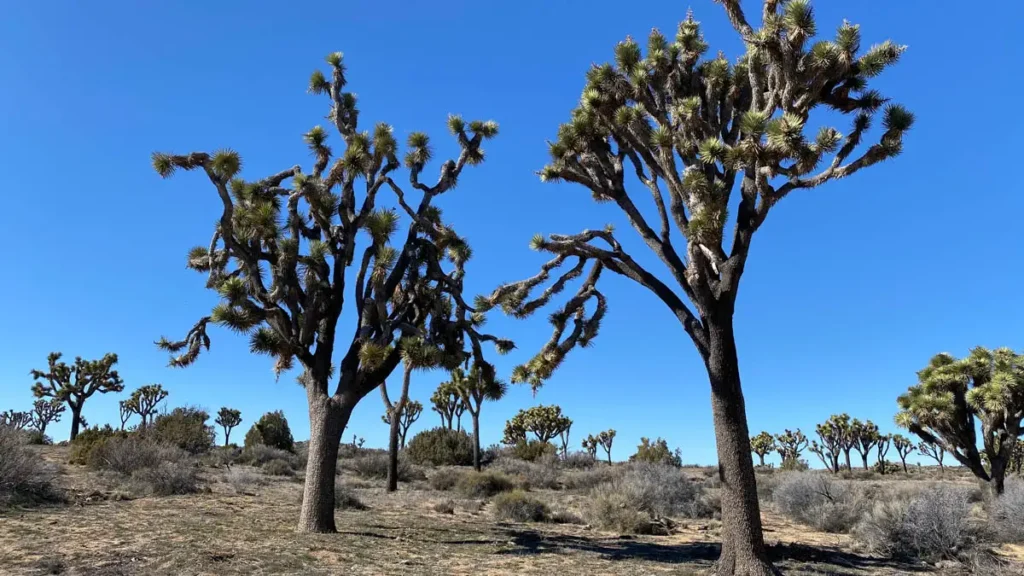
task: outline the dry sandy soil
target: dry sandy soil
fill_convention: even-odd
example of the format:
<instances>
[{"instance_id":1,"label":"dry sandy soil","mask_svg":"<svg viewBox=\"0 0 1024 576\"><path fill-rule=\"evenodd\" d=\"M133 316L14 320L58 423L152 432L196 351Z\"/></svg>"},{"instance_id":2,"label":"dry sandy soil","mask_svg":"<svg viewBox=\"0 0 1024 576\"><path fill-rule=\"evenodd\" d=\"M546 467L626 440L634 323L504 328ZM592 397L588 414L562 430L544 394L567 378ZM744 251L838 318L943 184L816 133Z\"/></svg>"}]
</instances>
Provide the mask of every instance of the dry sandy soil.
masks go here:
<instances>
[{"instance_id":1,"label":"dry sandy soil","mask_svg":"<svg viewBox=\"0 0 1024 576\"><path fill-rule=\"evenodd\" d=\"M196 495L121 499L115 488L97 492L97 486L110 486L109 478L66 463L66 448L38 448L42 457L60 466L59 484L75 496L71 505L16 510L0 513L0 574L134 575L393 574L439 575L482 574L605 575L706 574L718 554L719 528L715 521L687 521L673 535L624 537L570 524L524 524L495 522L486 503L456 500L455 514L435 513L433 505L450 499L449 494L432 490L423 482L402 485L398 494L387 495L372 483L356 479L347 479L368 509L337 512L337 535L300 535L293 532L301 495L301 479L267 477L267 483L240 494L224 478L224 472L215 468L203 471L205 491ZM935 567L902 564L869 556L858 551L848 536L818 533L767 512L764 531L775 561L785 574L797 576L886 576L939 573ZM584 496L539 490L536 494L565 510L577 509Z\"/></svg>"}]
</instances>

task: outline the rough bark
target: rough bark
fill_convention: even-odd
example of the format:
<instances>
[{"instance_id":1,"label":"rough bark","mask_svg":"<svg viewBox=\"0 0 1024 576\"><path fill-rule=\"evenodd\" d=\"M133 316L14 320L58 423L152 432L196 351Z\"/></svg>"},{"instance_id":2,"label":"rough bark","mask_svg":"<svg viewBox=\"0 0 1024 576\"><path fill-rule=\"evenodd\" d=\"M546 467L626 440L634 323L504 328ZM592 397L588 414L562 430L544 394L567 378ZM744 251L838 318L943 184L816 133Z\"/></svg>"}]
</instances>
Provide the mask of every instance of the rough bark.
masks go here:
<instances>
[{"instance_id":1,"label":"rough bark","mask_svg":"<svg viewBox=\"0 0 1024 576\"><path fill-rule=\"evenodd\" d=\"M397 491L398 485L398 460L399 438L399 429L400 425L397 417L392 417L390 429L389 442L388 466L386 488L386 492L393 492Z\"/></svg>"},{"instance_id":2,"label":"rough bark","mask_svg":"<svg viewBox=\"0 0 1024 576\"><path fill-rule=\"evenodd\" d=\"M74 441L77 436L78 436L80 429L82 406L72 404L71 407L72 417L70 435L70 441Z\"/></svg>"},{"instance_id":3,"label":"rough bark","mask_svg":"<svg viewBox=\"0 0 1024 576\"><path fill-rule=\"evenodd\" d=\"M761 468L765 466L765 462L764 459L765 455L763 454L758 453L760 464Z\"/></svg>"},{"instance_id":4,"label":"rough bark","mask_svg":"<svg viewBox=\"0 0 1024 576\"><path fill-rule=\"evenodd\" d=\"M330 397L317 390L315 386L308 386L307 393L309 403L310 433L304 491L298 526L298 532L319 533L331 533L336 532L334 516L335 482L338 454L342 430L346 427L355 401L346 402L344 398Z\"/></svg>"},{"instance_id":5,"label":"rough bark","mask_svg":"<svg viewBox=\"0 0 1024 576\"><path fill-rule=\"evenodd\" d=\"M472 413L473 437L474 437L473 452L474 469L478 472L481 472L480 445L479 413Z\"/></svg>"},{"instance_id":6,"label":"rough bark","mask_svg":"<svg viewBox=\"0 0 1024 576\"><path fill-rule=\"evenodd\" d=\"M768 559L764 543L753 463L749 456L751 449L732 323L732 315L707 319L710 344L706 365L712 389L712 405L719 463L719 473L722 484L722 550L715 572L719 576L771 576L779 574Z\"/></svg>"},{"instance_id":7,"label":"rough bark","mask_svg":"<svg viewBox=\"0 0 1024 576\"><path fill-rule=\"evenodd\" d=\"M863 463L863 469L865 470L869 470L868 458L869 452L865 452L861 454Z\"/></svg>"},{"instance_id":8,"label":"rough bark","mask_svg":"<svg viewBox=\"0 0 1024 576\"><path fill-rule=\"evenodd\" d=\"M225 441L224 445L225 447L229 446L229 439L231 430L232 429L228 427L224 427L225 435Z\"/></svg>"}]
</instances>

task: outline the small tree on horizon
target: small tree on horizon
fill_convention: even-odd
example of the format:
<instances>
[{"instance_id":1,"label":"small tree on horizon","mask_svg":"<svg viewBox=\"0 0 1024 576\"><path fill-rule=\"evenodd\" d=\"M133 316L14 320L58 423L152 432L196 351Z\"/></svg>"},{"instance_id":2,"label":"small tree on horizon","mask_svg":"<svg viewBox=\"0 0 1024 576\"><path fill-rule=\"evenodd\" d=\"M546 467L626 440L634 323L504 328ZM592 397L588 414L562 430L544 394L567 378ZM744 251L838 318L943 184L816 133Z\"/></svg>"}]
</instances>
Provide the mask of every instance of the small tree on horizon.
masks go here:
<instances>
[{"instance_id":1,"label":"small tree on horizon","mask_svg":"<svg viewBox=\"0 0 1024 576\"><path fill-rule=\"evenodd\" d=\"M8 428L19 431L27 428L33 423L32 413L25 411L17 411L10 409L0 414L0 427Z\"/></svg>"},{"instance_id":2,"label":"small tree on horizon","mask_svg":"<svg viewBox=\"0 0 1024 576\"><path fill-rule=\"evenodd\" d=\"M922 440L918 445L918 449L920 453L935 460L940 468L940 472L944 472L944 467L943 462L945 454L945 450L941 445L935 444L931 444Z\"/></svg>"},{"instance_id":3,"label":"small tree on horizon","mask_svg":"<svg viewBox=\"0 0 1024 576\"><path fill-rule=\"evenodd\" d=\"M31 370L30 375L37 380L32 387L33 394L37 399L51 398L66 403L72 414L70 440L74 440L83 426L82 410L87 399L98 393L122 392L125 384L113 366L118 362L117 354L109 353L99 360L89 361L77 356L72 366L61 361L62 353L53 352L48 355L48 370Z\"/></svg>"},{"instance_id":4,"label":"small tree on horizon","mask_svg":"<svg viewBox=\"0 0 1024 576\"><path fill-rule=\"evenodd\" d=\"M893 437L891 434L879 434L875 443L877 447L877 455L878 469L881 474L886 474L886 465L885 457L892 443Z\"/></svg>"},{"instance_id":5,"label":"small tree on horizon","mask_svg":"<svg viewBox=\"0 0 1024 576\"><path fill-rule=\"evenodd\" d=\"M899 434L893 434L892 439L893 447L895 448L900 458L905 474L909 474L909 473L906 463L906 459L915 449L913 442L908 438Z\"/></svg>"},{"instance_id":6,"label":"small tree on horizon","mask_svg":"<svg viewBox=\"0 0 1024 576\"><path fill-rule=\"evenodd\" d=\"M226 407L221 407L217 414L215 421L217 425L221 426L224 431L225 440L224 445L225 447L229 445L229 439L232 429L240 425L242 421L241 414L239 410Z\"/></svg>"},{"instance_id":7,"label":"small tree on horizon","mask_svg":"<svg viewBox=\"0 0 1024 576\"><path fill-rule=\"evenodd\" d=\"M798 427L794 432L786 428L784 432L775 436L777 445L776 450L779 455L783 465L786 465L787 461L798 462L801 453L808 445L808 440Z\"/></svg>"},{"instance_id":8,"label":"small tree on horizon","mask_svg":"<svg viewBox=\"0 0 1024 576\"><path fill-rule=\"evenodd\" d=\"M329 72L313 71L307 90L328 99L330 119L341 141L329 144L327 130L316 125L303 136L314 160L311 172L291 163L279 172L254 179L242 179L242 157L228 148L214 153L152 154L153 168L165 179L177 170L198 171L208 179L222 208L210 238L187 254L186 266L205 275L207 287L217 292L222 300L179 340L160 339L158 345L172 354L171 366L191 365L210 344L208 328L213 323L248 336L251 352L272 357L277 375L300 365L299 382L306 392L310 421L310 436L302 504L297 523L299 532L336 532L334 500L339 440L355 406L390 376L402 360L403 341L418 336L450 355L464 355L467 347L480 365L486 365L480 342L493 342L500 351L511 349L511 343L476 331L485 319L462 298L462 277L472 249L444 220L434 200L454 189L465 167L484 162L483 141L497 135L498 124L449 116L448 127L458 145L457 157L444 161L433 184L420 180L434 153L429 137L421 132L409 132L404 158L391 126L381 121L368 131L360 131L356 95L345 91L347 81L341 52L328 55ZM400 210L378 206L381 190L390 190ZM339 334L338 325L347 302L353 326ZM408 169L407 185L400 185L395 177L403 164Z\"/></svg>"},{"instance_id":9,"label":"small tree on horizon","mask_svg":"<svg viewBox=\"0 0 1024 576\"><path fill-rule=\"evenodd\" d=\"M430 398L432 412L438 413L441 419L441 426L453 431L455 428L455 424L456 414L459 410L462 401L460 393L457 387L450 381L445 381L440 384Z\"/></svg>"},{"instance_id":10,"label":"small tree on horizon","mask_svg":"<svg viewBox=\"0 0 1024 576\"><path fill-rule=\"evenodd\" d=\"M55 397L48 400L44 399L38 399L34 401L31 415L32 427L43 436L49 424L59 422L66 408L64 403Z\"/></svg>"},{"instance_id":11,"label":"small tree on horizon","mask_svg":"<svg viewBox=\"0 0 1024 576\"><path fill-rule=\"evenodd\" d=\"M879 447L885 436L880 434L878 426L869 420L862 423L857 419L853 419L851 426L851 434L853 441L852 446L862 458L863 466L864 470L869 470L868 460L871 449L877 446Z\"/></svg>"},{"instance_id":12,"label":"small tree on horizon","mask_svg":"<svg viewBox=\"0 0 1024 576\"><path fill-rule=\"evenodd\" d=\"M810 444L810 450L817 455L825 464L827 469L834 473L838 473L840 469L839 457L845 446L849 445L850 431L849 416L845 414L831 416L826 422L816 425L816 432L821 442L820 446L816 441Z\"/></svg>"},{"instance_id":13,"label":"small tree on horizon","mask_svg":"<svg viewBox=\"0 0 1024 576\"><path fill-rule=\"evenodd\" d=\"M722 487L722 553L715 572L720 576L776 574L765 549L734 330L736 299L754 237L772 208L794 191L813 189L898 155L914 115L868 88L868 82L898 60L905 48L888 41L861 52L860 28L844 21L833 40L813 41L818 29L809 0L763 0L760 26L748 19L739 0L719 0L745 48L745 54L732 63L720 52L711 58L697 22L688 14L672 41L655 28L648 38L646 51L630 37L616 46L614 64L594 65L588 73L580 101L549 147L551 162L539 172L543 181L564 181L587 188L595 201L615 204L661 266L656 270L647 265L651 258L632 256L611 226L591 228L575 234L537 235L530 247L553 256L534 277L498 287L486 301L520 318L537 311L575 279L583 277L575 294L550 316L554 335L533 358L514 372L511 380L541 386L575 346L587 346L596 335L607 305L596 283L605 271L628 278L656 295L687 334L703 360L708 373ZM846 135L822 122L821 109L854 117ZM882 115L882 128L877 143L866 145L873 118ZM538 295L530 294L557 272L556 279ZM645 197L655 206L656 214L637 205Z\"/></svg>"},{"instance_id":14,"label":"small tree on horizon","mask_svg":"<svg viewBox=\"0 0 1024 576\"><path fill-rule=\"evenodd\" d=\"M400 416L399 425L399 447L404 450L408 431L413 423L418 420L421 415L423 410L423 406L421 402L409 399L407 402ZM383 423L390 426L391 422L389 412L387 408L381 418Z\"/></svg>"},{"instance_id":15,"label":"small tree on horizon","mask_svg":"<svg viewBox=\"0 0 1024 576\"><path fill-rule=\"evenodd\" d=\"M124 408L130 412L138 415L141 419L140 428L145 428L152 423L152 419L157 412L157 406L168 396L168 392L162 388L162 384L149 384L136 389L124 403ZM125 423L125 421L122 421L122 430Z\"/></svg>"},{"instance_id":16,"label":"small tree on horizon","mask_svg":"<svg viewBox=\"0 0 1024 576\"><path fill-rule=\"evenodd\" d=\"M597 443L605 450L608 464L612 465L611 452L616 432L613 428L608 430L600 432L597 437Z\"/></svg>"},{"instance_id":17,"label":"small tree on horizon","mask_svg":"<svg viewBox=\"0 0 1024 576\"><path fill-rule=\"evenodd\" d=\"M504 433L502 442L508 445L514 445L527 439L527 433L533 434L536 440L541 443L548 443L561 434L572 425L572 420L562 414L561 408L556 405L547 406L539 405L526 409L522 409L507 422Z\"/></svg>"},{"instance_id":18,"label":"small tree on horizon","mask_svg":"<svg viewBox=\"0 0 1024 576\"><path fill-rule=\"evenodd\" d=\"M752 452L758 456L760 466L765 466L765 456L776 450L776 442L774 436L766 431L762 431L757 435L750 438Z\"/></svg>"},{"instance_id":19,"label":"small tree on horizon","mask_svg":"<svg viewBox=\"0 0 1024 576\"><path fill-rule=\"evenodd\" d=\"M126 428L127 424L134 412L128 400L126 399L118 401L120 426L119 430L124 431Z\"/></svg>"},{"instance_id":20,"label":"small tree on horizon","mask_svg":"<svg viewBox=\"0 0 1024 576\"><path fill-rule=\"evenodd\" d=\"M995 494L1003 494L1005 476L1016 440L1021 435L1024 416L1024 355L1019 355L1008 348L988 349L977 346L962 360L945 353L934 356L927 367L918 372L918 382L896 400L901 409L895 421L928 444L940 446L978 478L988 483ZM977 430L981 426L981 451L979 447Z\"/></svg>"}]
</instances>

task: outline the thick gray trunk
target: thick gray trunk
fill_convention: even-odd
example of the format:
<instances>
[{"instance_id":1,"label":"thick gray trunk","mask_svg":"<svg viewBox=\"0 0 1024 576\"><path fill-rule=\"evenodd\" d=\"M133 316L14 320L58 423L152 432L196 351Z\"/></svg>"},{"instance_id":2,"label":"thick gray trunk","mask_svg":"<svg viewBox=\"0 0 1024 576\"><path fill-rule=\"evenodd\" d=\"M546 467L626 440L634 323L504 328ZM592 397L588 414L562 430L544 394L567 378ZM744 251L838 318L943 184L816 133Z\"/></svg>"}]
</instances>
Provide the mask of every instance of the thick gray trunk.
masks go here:
<instances>
[{"instance_id":1,"label":"thick gray trunk","mask_svg":"<svg viewBox=\"0 0 1024 576\"><path fill-rule=\"evenodd\" d=\"M73 441L78 436L80 429L82 407L81 406L77 406L71 405L72 418L70 436L70 440Z\"/></svg>"},{"instance_id":2,"label":"thick gray trunk","mask_svg":"<svg viewBox=\"0 0 1024 576\"><path fill-rule=\"evenodd\" d=\"M310 436L303 498L297 530L301 532L318 533L330 533L337 532L334 517L335 482L338 454L342 431L346 426L354 404L346 405L342 400L314 391L308 391L310 423ZM310 389L315 387L310 383Z\"/></svg>"},{"instance_id":3,"label":"thick gray trunk","mask_svg":"<svg viewBox=\"0 0 1024 576\"><path fill-rule=\"evenodd\" d=\"M386 490L388 492L396 492L398 485L398 459L399 437L399 419L397 414L393 414L391 420L389 439L389 454Z\"/></svg>"},{"instance_id":4,"label":"thick gray trunk","mask_svg":"<svg viewBox=\"0 0 1024 576\"><path fill-rule=\"evenodd\" d=\"M481 471L480 443L479 414L472 414L473 434L474 441L473 448L473 454L474 468L477 472Z\"/></svg>"},{"instance_id":5,"label":"thick gray trunk","mask_svg":"<svg viewBox=\"0 0 1024 576\"><path fill-rule=\"evenodd\" d=\"M753 462L749 456L751 449L731 318L731 314L708 322L710 345L706 365L712 389L712 404L719 463L719 475L722 482L722 550L715 572L719 576L773 576L779 574L768 559L764 544Z\"/></svg>"}]
</instances>

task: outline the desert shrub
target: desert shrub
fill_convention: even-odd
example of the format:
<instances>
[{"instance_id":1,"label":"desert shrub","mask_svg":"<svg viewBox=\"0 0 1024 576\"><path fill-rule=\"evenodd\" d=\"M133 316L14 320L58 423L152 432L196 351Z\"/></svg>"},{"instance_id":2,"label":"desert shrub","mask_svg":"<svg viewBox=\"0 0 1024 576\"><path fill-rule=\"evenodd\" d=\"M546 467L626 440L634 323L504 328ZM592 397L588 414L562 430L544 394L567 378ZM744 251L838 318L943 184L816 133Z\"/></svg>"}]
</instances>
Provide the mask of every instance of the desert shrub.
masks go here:
<instances>
[{"instance_id":1,"label":"desert shrub","mask_svg":"<svg viewBox=\"0 0 1024 576\"><path fill-rule=\"evenodd\" d=\"M481 501L475 500L464 500L460 502L460 507L466 512L471 514L475 514L479 513L482 509L485 503Z\"/></svg>"},{"instance_id":2,"label":"desert shrub","mask_svg":"<svg viewBox=\"0 0 1024 576\"><path fill-rule=\"evenodd\" d=\"M582 470L569 472L562 474L562 484L565 489L584 492L589 491L599 485L613 481L625 472L626 468L622 466L598 466L588 470Z\"/></svg>"},{"instance_id":3,"label":"desert shrub","mask_svg":"<svg viewBox=\"0 0 1024 576\"><path fill-rule=\"evenodd\" d=\"M298 462L296 457L293 453L261 444L254 444L243 449L238 459L240 462L255 466L261 466L272 460L284 460L289 462L292 467L297 467Z\"/></svg>"},{"instance_id":4,"label":"desert shrub","mask_svg":"<svg viewBox=\"0 0 1024 576\"><path fill-rule=\"evenodd\" d=\"M433 511L443 514L454 514L455 510L455 502L451 500L435 503L432 507Z\"/></svg>"},{"instance_id":5,"label":"desert shrub","mask_svg":"<svg viewBox=\"0 0 1024 576\"><path fill-rule=\"evenodd\" d=\"M454 488L464 472L456 469L448 468L443 468L434 472L429 479L430 486L435 490L444 491L450 490Z\"/></svg>"},{"instance_id":6,"label":"desert shrub","mask_svg":"<svg viewBox=\"0 0 1024 576\"><path fill-rule=\"evenodd\" d=\"M233 464L241 461L242 454L242 450L235 445L229 445L231 446L215 447L201 458L201 462L205 465L217 468L226 468Z\"/></svg>"},{"instance_id":7,"label":"desert shrub","mask_svg":"<svg viewBox=\"0 0 1024 576\"><path fill-rule=\"evenodd\" d=\"M547 519L549 512L546 505L520 489L496 495L493 501L493 512L496 519L500 520L520 522L537 522Z\"/></svg>"},{"instance_id":8,"label":"desert shrub","mask_svg":"<svg viewBox=\"0 0 1024 576\"><path fill-rule=\"evenodd\" d=\"M37 430L29 430L26 435L26 442L31 445L52 445L53 443L52 438Z\"/></svg>"},{"instance_id":9,"label":"desert shrub","mask_svg":"<svg viewBox=\"0 0 1024 576\"><path fill-rule=\"evenodd\" d=\"M353 510L364 510L368 508L355 494L348 486L338 481L335 485L335 492L334 505L335 509L342 510L346 509Z\"/></svg>"},{"instance_id":10,"label":"desert shrub","mask_svg":"<svg viewBox=\"0 0 1024 576\"><path fill-rule=\"evenodd\" d=\"M263 475L256 472L250 468L235 467L228 470L225 476L225 481L233 488L235 492L240 494L249 492L255 487L264 485L267 481Z\"/></svg>"},{"instance_id":11,"label":"desert shrub","mask_svg":"<svg viewBox=\"0 0 1024 576\"><path fill-rule=\"evenodd\" d=\"M261 466L262 473L273 476L294 476L295 472L289 462L283 459L275 459L269 461Z\"/></svg>"},{"instance_id":12,"label":"desert shrub","mask_svg":"<svg viewBox=\"0 0 1024 576\"><path fill-rule=\"evenodd\" d=\"M583 524L584 522L580 516L568 510L558 510L551 513L548 518L550 522L560 524Z\"/></svg>"},{"instance_id":13,"label":"desert shrub","mask_svg":"<svg viewBox=\"0 0 1024 576\"><path fill-rule=\"evenodd\" d=\"M294 447L294 440L287 421L282 411L267 412L250 428L245 437L244 444L246 448L256 445L263 445L291 452Z\"/></svg>"},{"instance_id":14,"label":"desert shrub","mask_svg":"<svg viewBox=\"0 0 1024 576\"><path fill-rule=\"evenodd\" d=\"M902 473L902 466L899 462L887 461L877 461L872 468L873 472L885 475L900 473Z\"/></svg>"},{"instance_id":15,"label":"desert shrub","mask_svg":"<svg viewBox=\"0 0 1024 576\"><path fill-rule=\"evenodd\" d=\"M483 498L492 496L501 492L512 490L514 486L513 480L503 474L491 471L477 472L466 472L458 481L456 487L460 493L469 498Z\"/></svg>"},{"instance_id":16,"label":"desert shrub","mask_svg":"<svg viewBox=\"0 0 1024 576\"><path fill-rule=\"evenodd\" d=\"M625 494L612 491L596 491L589 503L587 514L590 523L604 530L626 534L649 534L653 532L653 525L649 515L636 509Z\"/></svg>"},{"instance_id":17,"label":"desert shrub","mask_svg":"<svg viewBox=\"0 0 1024 576\"><path fill-rule=\"evenodd\" d=\"M488 468L515 478L519 486L528 489L532 488L543 489L557 489L561 487L557 460L553 455L545 455L532 462L523 460L507 458L499 458Z\"/></svg>"},{"instance_id":18,"label":"desert shrub","mask_svg":"<svg viewBox=\"0 0 1024 576\"><path fill-rule=\"evenodd\" d=\"M16 431L5 427L0 427L0 507L15 504L32 503L57 500L59 496L52 486L52 473L36 455L24 445L24 436Z\"/></svg>"},{"instance_id":19,"label":"desert shrub","mask_svg":"<svg viewBox=\"0 0 1024 576\"><path fill-rule=\"evenodd\" d=\"M579 470L591 469L596 463L596 459L586 452L580 451L574 451L565 456L561 461L561 466L566 469Z\"/></svg>"},{"instance_id":20,"label":"desert shrub","mask_svg":"<svg viewBox=\"0 0 1024 576\"><path fill-rule=\"evenodd\" d=\"M124 437L113 437L104 442L98 444L90 453L88 463L89 467L99 470L109 470L124 475L129 476L139 470L156 467L165 462L178 464L187 461L188 455L185 451L175 446L160 444L148 438L143 438L135 435Z\"/></svg>"},{"instance_id":21,"label":"desert shrub","mask_svg":"<svg viewBox=\"0 0 1024 576\"><path fill-rule=\"evenodd\" d=\"M806 471L810 469L810 467L806 460L795 458L785 458L780 465L780 471L797 472Z\"/></svg>"},{"instance_id":22,"label":"desert shrub","mask_svg":"<svg viewBox=\"0 0 1024 576\"><path fill-rule=\"evenodd\" d=\"M466 432L441 428L435 428L418 433L408 443L404 452L412 462L421 465L444 466L465 466L473 464L473 440Z\"/></svg>"},{"instance_id":23,"label":"desert shrub","mask_svg":"<svg viewBox=\"0 0 1024 576\"><path fill-rule=\"evenodd\" d=\"M943 558L954 558L973 544L974 536L968 522L971 507L966 490L958 487L939 485L909 498L880 498L855 529L855 537L871 551L884 556L932 561Z\"/></svg>"},{"instance_id":24,"label":"desert shrub","mask_svg":"<svg viewBox=\"0 0 1024 576\"><path fill-rule=\"evenodd\" d=\"M857 522L863 505L861 496L854 486L847 481L833 479L830 475L822 473L805 472L785 474L774 489L773 501L779 512L791 519L825 532L838 533L848 532Z\"/></svg>"},{"instance_id":25,"label":"desert shrub","mask_svg":"<svg viewBox=\"0 0 1024 576\"><path fill-rule=\"evenodd\" d=\"M677 467L682 466L679 448L674 451L669 449L666 440L659 438L652 442L647 438L641 438L641 443L637 448L637 452L633 455L629 457L629 461L671 465Z\"/></svg>"},{"instance_id":26,"label":"desert shrub","mask_svg":"<svg viewBox=\"0 0 1024 576\"><path fill-rule=\"evenodd\" d=\"M178 495L196 493L199 489L198 475L194 466L168 462L163 462L157 466L136 470L132 475L132 479L140 489L150 494L160 496Z\"/></svg>"},{"instance_id":27,"label":"desert shrub","mask_svg":"<svg viewBox=\"0 0 1024 576\"><path fill-rule=\"evenodd\" d=\"M520 440L511 447L512 457L523 461L532 462L545 457L554 457L557 453L557 448L553 445L547 442L541 442L537 440Z\"/></svg>"},{"instance_id":28,"label":"desert shrub","mask_svg":"<svg viewBox=\"0 0 1024 576\"><path fill-rule=\"evenodd\" d=\"M70 444L70 449L69 462L73 464L88 464L91 453L95 448L112 438L125 438L129 435L127 432L115 430L106 424L103 428L88 428L79 433L76 437Z\"/></svg>"},{"instance_id":29,"label":"desert shrub","mask_svg":"<svg viewBox=\"0 0 1024 576\"><path fill-rule=\"evenodd\" d=\"M199 454L207 452L213 447L216 434L215 429L206 423L210 416L205 410L195 407L176 407L169 413L158 416L153 423L146 431L146 436L158 442L175 446L192 454Z\"/></svg>"},{"instance_id":30,"label":"desert shrub","mask_svg":"<svg viewBox=\"0 0 1024 576\"><path fill-rule=\"evenodd\" d=\"M1024 480L1016 479L1011 479L1006 482L1004 493L991 502L989 515L992 530L996 538L1002 541L1015 542L1024 541Z\"/></svg>"},{"instance_id":31,"label":"desert shrub","mask_svg":"<svg viewBox=\"0 0 1024 576\"><path fill-rule=\"evenodd\" d=\"M689 479L676 467L664 464L637 463L630 466L618 479L607 485L607 489L626 495L631 507L655 517L664 517L681 516L692 518L702 518L711 517L715 511L706 508L701 498L702 490L699 485ZM599 491L606 488L599 486Z\"/></svg>"},{"instance_id":32,"label":"desert shrub","mask_svg":"<svg viewBox=\"0 0 1024 576\"><path fill-rule=\"evenodd\" d=\"M372 453L349 460L343 461L343 467L363 478L387 479L389 456L385 451L378 453ZM410 464L403 453L399 453L397 471L399 482L407 482L423 478L423 474Z\"/></svg>"}]
</instances>

